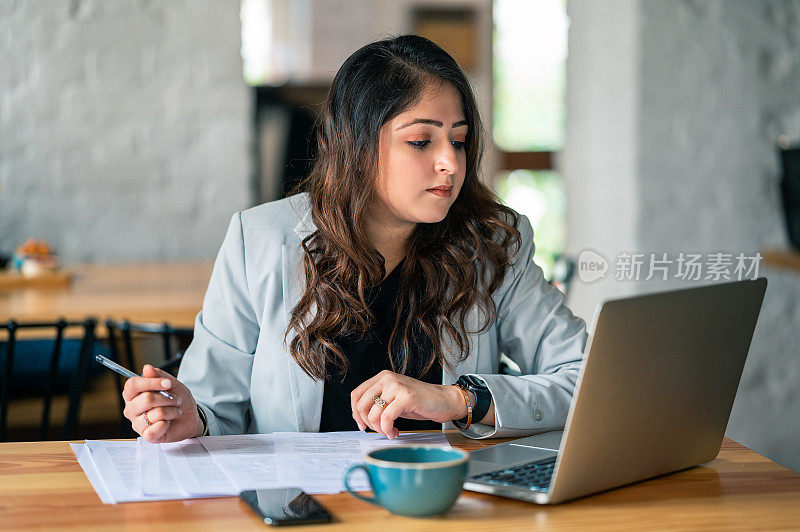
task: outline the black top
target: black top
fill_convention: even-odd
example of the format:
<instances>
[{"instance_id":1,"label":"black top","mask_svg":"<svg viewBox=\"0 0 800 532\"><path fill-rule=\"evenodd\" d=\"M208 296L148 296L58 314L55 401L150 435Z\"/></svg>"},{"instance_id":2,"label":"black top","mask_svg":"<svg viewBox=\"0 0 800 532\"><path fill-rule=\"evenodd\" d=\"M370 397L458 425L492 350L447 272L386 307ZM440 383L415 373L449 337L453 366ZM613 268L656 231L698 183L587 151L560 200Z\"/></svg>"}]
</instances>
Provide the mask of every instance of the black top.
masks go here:
<instances>
[{"instance_id":1,"label":"black top","mask_svg":"<svg viewBox=\"0 0 800 532\"><path fill-rule=\"evenodd\" d=\"M335 370L330 371L331 376L325 381L320 426L320 432L359 430L352 416L350 397L352 390L384 369L392 369L388 351L388 343L396 315L396 305L402 261L383 281L366 292L365 297L369 308L376 318L375 326L362 337L351 335L336 337L334 341L348 359L350 366L345 376ZM398 418L395 422L395 427L399 430L434 430L441 429L442 424L431 421ZM442 367L437 362L424 376L418 377L422 367L413 367L406 373L427 383L442 384ZM420 360L419 353L430 353L430 341L425 337L423 341L414 342L412 349L412 360Z\"/></svg>"}]
</instances>

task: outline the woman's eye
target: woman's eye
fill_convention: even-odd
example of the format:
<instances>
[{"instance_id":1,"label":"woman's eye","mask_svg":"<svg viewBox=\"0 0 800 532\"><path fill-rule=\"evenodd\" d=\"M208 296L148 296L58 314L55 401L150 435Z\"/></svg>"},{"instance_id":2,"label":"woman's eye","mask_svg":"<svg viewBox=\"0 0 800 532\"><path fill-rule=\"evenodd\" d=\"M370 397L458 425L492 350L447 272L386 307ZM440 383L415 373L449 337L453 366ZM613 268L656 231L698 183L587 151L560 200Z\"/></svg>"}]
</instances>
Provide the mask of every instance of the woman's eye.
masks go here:
<instances>
[{"instance_id":1,"label":"woman's eye","mask_svg":"<svg viewBox=\"0 0 800 532\"><path fill-rule=\"evenodd\" d=\"M419 150L423 150L430 144L430 140L423 140L421 141L408 141L408 144ZM457 150L462 150L465 146L465 141L451 141L451 145Z\"/></svg>"},{"instance_id":2,"label":"woman's eye","mask_svg":"<svg viewBox=\"0 0 800 532\"><path fill-rule=\"evenodd\" d=\"M411 145L415 148L421 150L425 149L425 147L431 142L428 140L424 140L420 141L410 141L407 143Z\"/></svg>"}]
</instances>

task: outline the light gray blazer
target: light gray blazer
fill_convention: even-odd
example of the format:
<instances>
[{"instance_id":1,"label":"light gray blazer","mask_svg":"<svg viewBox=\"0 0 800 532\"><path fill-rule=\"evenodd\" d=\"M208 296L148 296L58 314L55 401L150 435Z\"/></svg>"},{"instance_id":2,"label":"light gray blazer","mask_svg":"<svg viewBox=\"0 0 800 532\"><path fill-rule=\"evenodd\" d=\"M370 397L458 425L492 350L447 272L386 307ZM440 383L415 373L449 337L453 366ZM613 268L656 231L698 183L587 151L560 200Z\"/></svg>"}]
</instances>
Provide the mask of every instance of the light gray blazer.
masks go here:
<instances>
[{"instance_id":1,"label":"light gray blazer","mask_svg":"<svg viewBox=\"0 0 800 532\"><path fill-rule=\"evenodd\" d=\"M196 317L194 338L183 359L178 378L190 388L198 404L206 414L211 435L289 431L319 431L324 383L306 375L290 355L283 339L289 316L304 288L301 240L314 231L307 195L301 194L262 205L234 214L216 260L201 312ZM475 438L518 436L564 427L587 336L584 321L574 316L565 305L563 295L544 280L541 269L534 264L533 230L527 218L521 215L519 225L522 241L521 248L494 297L499 317L484 333L470 335L470 357L443 372L443 384L453 384L461 374L474 374L484 379L495 401L495 427L475 424L463 434ZM499 353L504 353L517 363L525 375L518 377L497 374Z\"/></svg>"}]
</instances>

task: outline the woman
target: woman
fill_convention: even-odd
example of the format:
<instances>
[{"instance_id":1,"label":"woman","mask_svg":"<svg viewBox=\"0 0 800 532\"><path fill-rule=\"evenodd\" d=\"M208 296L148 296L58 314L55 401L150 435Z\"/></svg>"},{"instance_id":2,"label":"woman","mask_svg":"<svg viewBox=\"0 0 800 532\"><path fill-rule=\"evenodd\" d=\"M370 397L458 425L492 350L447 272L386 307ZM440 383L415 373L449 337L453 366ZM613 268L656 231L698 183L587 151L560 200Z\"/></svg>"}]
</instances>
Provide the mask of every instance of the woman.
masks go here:
<instances>
[{"instance_id":1,"label":"woman","mask_svg":"<svg viewBox=\"0 0 800 532\"><path fill-rule=\"evenodd\" d=\"M218 256L203 305L177 379L146 365L143 377L129 379L124 389L125 412L135 430L150 442L176 441L195 436L257 432L373 429L393 439L400 430L439 427L451 421L471 438L508 437L563 427L586 340L585 324L565 307L563 295L544 281L541 270L533 263L533 233L528 219L499 204L478 177L482 149L481 126L475 99L464 73L446 52L423 37L408 35L368 44L345 61L332 83L318 128L318 153L304 193L235 213ZM497 375L499 353L505 353L521 367L525 376ZM154 392L170 389L173 401Z\"/></svg>"}]
</instances>

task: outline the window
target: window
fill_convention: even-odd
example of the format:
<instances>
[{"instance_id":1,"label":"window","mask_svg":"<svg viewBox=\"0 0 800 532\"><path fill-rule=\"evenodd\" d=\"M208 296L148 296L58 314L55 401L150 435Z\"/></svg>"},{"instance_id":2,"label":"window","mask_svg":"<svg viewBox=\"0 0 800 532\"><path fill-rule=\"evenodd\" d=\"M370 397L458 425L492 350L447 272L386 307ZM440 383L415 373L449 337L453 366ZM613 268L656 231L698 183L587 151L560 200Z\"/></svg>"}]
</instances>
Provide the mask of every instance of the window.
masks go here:
<instances>
[{"instance_id":1,"label":"window","mask_svg":"<svg viewBox=\"0 0 800 532\"><path fill-rule=\"evenodd\" d=\"M566 192L562 178L553 169L553 154L562 147L564 140L564 106L568 25L565 0L494 0L494 25L493 58L494 86L493 139L501 154L502 173L495 179L497 193L506 204L530 218L534 230L537 249L535 260L550 278L555 256L563 252L566 242Z\"/></svg>"}]
</instances>

